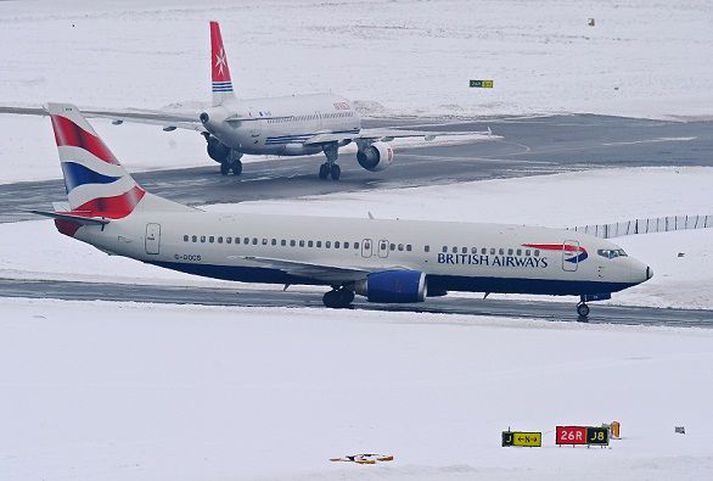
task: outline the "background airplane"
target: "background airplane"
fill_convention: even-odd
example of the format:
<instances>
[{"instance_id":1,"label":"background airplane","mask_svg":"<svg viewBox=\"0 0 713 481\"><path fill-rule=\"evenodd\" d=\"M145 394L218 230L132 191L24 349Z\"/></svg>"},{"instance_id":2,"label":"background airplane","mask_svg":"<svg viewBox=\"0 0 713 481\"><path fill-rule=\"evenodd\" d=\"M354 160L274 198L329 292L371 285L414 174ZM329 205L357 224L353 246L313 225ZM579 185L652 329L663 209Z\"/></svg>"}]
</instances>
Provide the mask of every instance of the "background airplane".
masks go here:
<instances>
[{"instance_id":1,"label":"background airplane","mask_svg":"<svg viewBox=\"0 0 713 481\"><path fill-rule=\"evenodd\" d=\"M340 148L353 142L357 145L356 159L360 166L369 171L383 171L394 161L394 151L390 141L399 138L422 138L429 141L440 135L490 134L490 131L476 132L421 131L397 129L362 129L360 117L349 100L341 96L332 94L317 94L248 99L236 99L219 24L213 20L210 24L211 52L212 106L201 112L186 113L145 110L105 110L83 109L85 117L108 118L118 125L126 121L161 125L166 132L181 128L197 130L206 138L209 157L221 164L221 173L239 175L243 168L241 159L244 154L298 156L324 153L326 160L318 169L321 180L330 177L336 181L340 178L341 170L337 162ZM41 109L19 109L13 106L8 113L45 114Z\"/></svg>"},{"instance_id":2,"label":"background airplane","mask_svg":"<svg viewBox=\"0 0 713 481\"><path fill-rule=\"evenodd\" d=\"M136 183L73 105L49 104L49 108L70 205L52 212L34 211L54 219L59 231L111 254L121 255L162 267L213 278L260 283L326 285L332 289L323 296L324 305L335 308L349 307L356 293L381 304L423 302L427 296L443 296L449 291L520 293L582 296L576 311L584 318L590 313L586 301L609 298L611 294L651 279L653 271L611 242L579 233L545 228L492 224L339 218L208 213L152 195Z\"/></svg>"}]
</instances>

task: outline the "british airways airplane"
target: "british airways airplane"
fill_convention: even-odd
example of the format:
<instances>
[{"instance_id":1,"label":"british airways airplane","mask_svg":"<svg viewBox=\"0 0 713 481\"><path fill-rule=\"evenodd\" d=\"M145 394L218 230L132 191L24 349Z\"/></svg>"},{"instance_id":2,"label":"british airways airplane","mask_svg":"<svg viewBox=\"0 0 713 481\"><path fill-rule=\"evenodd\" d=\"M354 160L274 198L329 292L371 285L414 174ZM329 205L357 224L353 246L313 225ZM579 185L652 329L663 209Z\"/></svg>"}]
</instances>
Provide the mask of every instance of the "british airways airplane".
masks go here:
<instances>
[{"instance_id":1,"label":"british airways airplane","mask_svg":"<svg viewBox=\"0 0 713 481\"><path fill-rule=\"evenodd\" d=\"M212 107L200 113L182 113L141 110L83 110L85 116L109 118L117 125L126 121L159 124L167 131L183 128L200 131L206 139L208 156L221 164L221 173L239 175L243 168L241 159L244 154L299 156L324 153L326 160L319 168L319 178L338 180L342 170L337 163L339 148L354 142L357 146L357 163L366 170L374 172L386 169L394 160L394 150L389 142L396 138L419 137L430 140L440 135L464 135L489 132L432 132L395 129L362 129L360 117L347 98L332 94L318 94L249 99L236 99L226 53L224 48L219 24L213 20L210 24L211 49Z\"/></svg>"},{"instance_id":2,"label":"british airways airplane","mask_svg":"<svg viewBox=\"0 0 713 481\"><path fill-rule=\"evenodd\" d=\"M75 106L63 104L48 104L69 202L67 207L53 211L34 211L54 219L58 231L111 254L124 256L162 267L207 277L257 283L323 285L330 288L323 298L325 307L347 308L357 294L377 303L415 303L453 291L573 295L581 296L576 310L583 321L589 313L587 301L609 298L611 294L651 279L653 271L609 241L577 233L546 228L495 224L446 222L209 213L164 199L145 191L120 164Z\"/></svg>"}]
</instances>

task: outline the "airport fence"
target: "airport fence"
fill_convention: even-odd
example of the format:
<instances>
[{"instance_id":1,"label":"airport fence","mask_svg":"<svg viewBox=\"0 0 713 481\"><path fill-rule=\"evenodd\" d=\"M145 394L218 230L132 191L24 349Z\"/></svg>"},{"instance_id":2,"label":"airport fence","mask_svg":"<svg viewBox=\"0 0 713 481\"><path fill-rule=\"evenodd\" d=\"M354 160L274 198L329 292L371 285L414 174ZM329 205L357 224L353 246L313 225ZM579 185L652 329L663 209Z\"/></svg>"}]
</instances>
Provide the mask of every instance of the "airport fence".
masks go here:
<instances>
[{"instance_id":1,"label":"airport fence","mask_svg":"<svg viewBox=\"0 0 713 481\"><path fill-rule=\"evenodd\" d=\"M713 215L680 215L676 216L670 216L651 218L634 219L621 222L606 224L596 224L571 227L566 229L584 233L605 239L632 235L674 231L685 230L713 228Z\"/></svg>"}]
</instances>

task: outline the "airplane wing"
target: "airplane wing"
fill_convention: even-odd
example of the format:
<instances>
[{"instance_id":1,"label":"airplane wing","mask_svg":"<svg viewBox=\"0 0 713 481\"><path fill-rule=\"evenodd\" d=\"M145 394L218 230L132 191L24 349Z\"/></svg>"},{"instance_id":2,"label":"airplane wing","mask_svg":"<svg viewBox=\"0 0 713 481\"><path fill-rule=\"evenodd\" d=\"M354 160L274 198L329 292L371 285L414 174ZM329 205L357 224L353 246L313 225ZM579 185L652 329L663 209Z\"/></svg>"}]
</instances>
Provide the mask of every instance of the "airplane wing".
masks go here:
<instances>
[{"instance_id":1,"label":"airplane wing","mask_svg":"<svg viewBox=\"0 0 713 481\"><path fill-rule=\"evenodd\" d=\"M365 279L370 272L366 270L358 268L325 265L272 258L249 256L229 256L230 259L237 259L254 263L262 267L276 269L291 275L319 280L327 283L332 282L338 282L340 283Z\"/></svg>"},{"instance_id":2,"label":"airplane wing","mask_svg":"<svg viewBox=\"0 0 713 481\"><path fill-rule=\"evenodd\" d=\"M125 121L139 123L158 125L162 127L164 131L171 131L179 128L184 129L195 130L201 132L206 131L199 119L199 112L176 112L138 109L114 110L107 110L81 109L84 116L88 118L103 118L111 120L116 125L123 123ZM48 115L46 110L42 107L28 107L0 106L0 113L5 113L21 115L33 115L44 116Z\"/></svg>"},{"instance_id":3,"label":"airplane wing","mask_svg":"<svg viewBox=\"0 0 713 481\"><path fill-rule=\"evenodd\" d=\"M488 127L488 130L482 131L425 131L413 130L391 129L363 129L357 133L328 133L318 134L309 138L305 141L305 145L315 145L348 140L353 141L363 140L368 141L382 141L389 142L399 138L422 138L427 141L431 141L440 136L469 136L476 135L491 136L492 132Z\"/></svg>"}]
</instances>

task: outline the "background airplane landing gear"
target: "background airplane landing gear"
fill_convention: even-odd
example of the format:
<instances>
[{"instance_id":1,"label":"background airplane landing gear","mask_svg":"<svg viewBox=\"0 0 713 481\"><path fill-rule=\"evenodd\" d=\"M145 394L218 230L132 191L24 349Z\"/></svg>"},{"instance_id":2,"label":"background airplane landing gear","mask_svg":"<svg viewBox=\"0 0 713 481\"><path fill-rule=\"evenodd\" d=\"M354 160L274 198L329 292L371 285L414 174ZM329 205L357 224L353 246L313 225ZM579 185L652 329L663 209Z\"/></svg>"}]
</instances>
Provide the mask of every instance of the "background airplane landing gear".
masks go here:
<instances>
[{"instance_id":1,"label":"background airplane landing gear","mask_svg":"<svg viewBox=\"0 0 713 481\"><path fill-rule=\"evenodd\" d=\"M329 176L330 168L329 164L327 163L322 163L324 164L320 165L319 174L318 174L320 179L325 180Z\"/></svg>"},{"instance_id":2,"label":"background airplane landing gear","mask_svg":"<svg viewBox=\"0 0 713 481\"><path fill-rule=\"evenodd\" d=\"M346 308L350 306L355 296L354 292L348 289L341 288L339 289L332 290L324 294L323 298L323 302L326 307L335 309Z\"/></svg>"},{"instance_id":3,"label":"background airplane landing gear","mask_svg":"<svg viewBox=\"0 0 713 481\"><path fill-rule=\"evenodd\" d=\"M221 163L220 171L222 175L227 176L231 171L234 175L238 176L242 173L243 167L242 163L239 159L232 162L231 163L230 159L227 159Z\"/></svg>"},{"instance_id":4,"label":"background airplane landing gear","mask_svg":"<svg viewBox=\"0 0 713 481\"><path fill-rule=\"evenodd\" d=\"M341 173L341 169L336 163L338 156L338 145L335 143L331 143L323 146L323 150L328 160L320 166L319 175L320 179L324 180L331 176L334 181L339 180Z\"/></svg>"}]
</instances>

